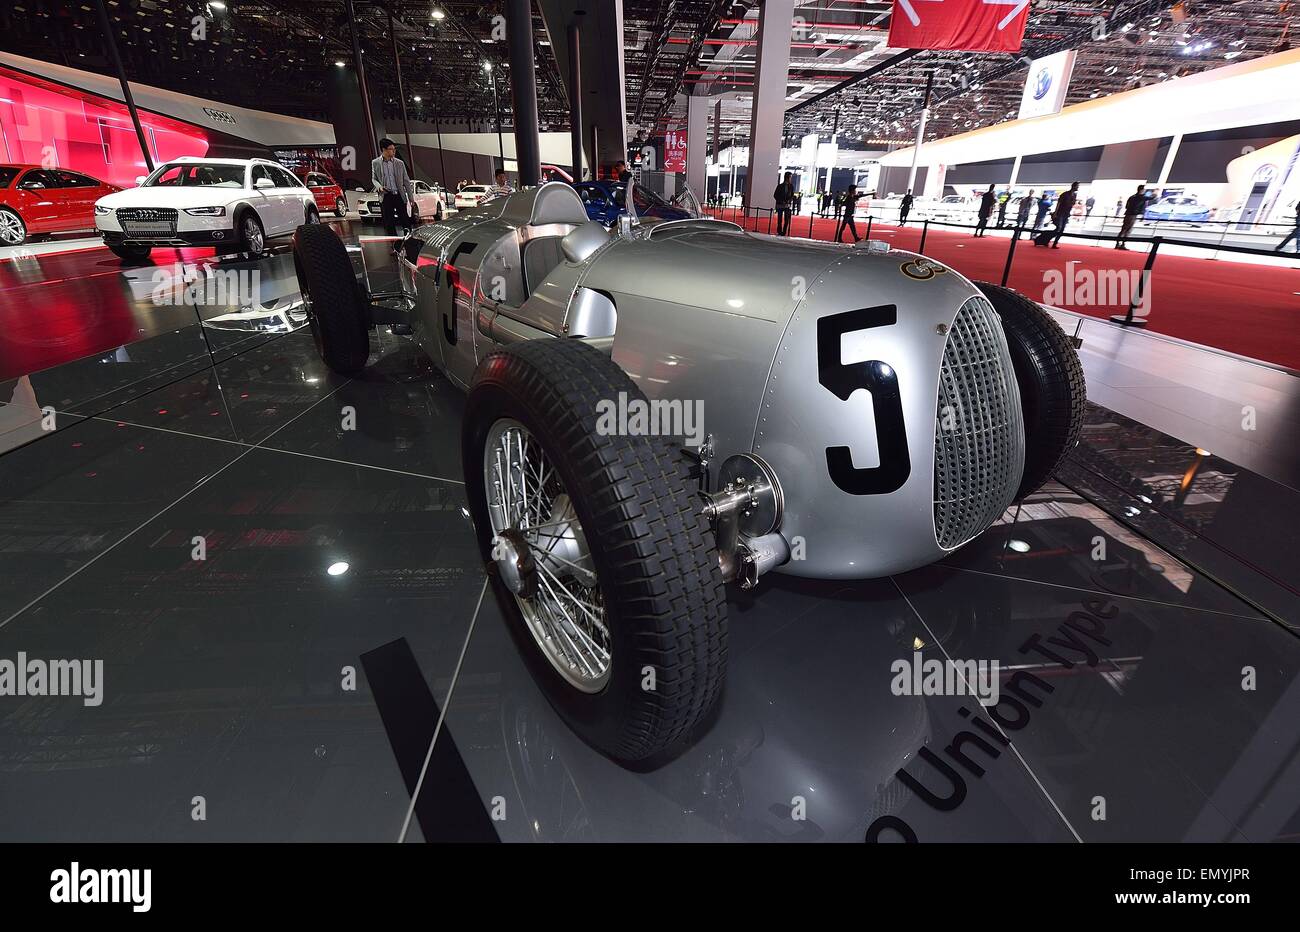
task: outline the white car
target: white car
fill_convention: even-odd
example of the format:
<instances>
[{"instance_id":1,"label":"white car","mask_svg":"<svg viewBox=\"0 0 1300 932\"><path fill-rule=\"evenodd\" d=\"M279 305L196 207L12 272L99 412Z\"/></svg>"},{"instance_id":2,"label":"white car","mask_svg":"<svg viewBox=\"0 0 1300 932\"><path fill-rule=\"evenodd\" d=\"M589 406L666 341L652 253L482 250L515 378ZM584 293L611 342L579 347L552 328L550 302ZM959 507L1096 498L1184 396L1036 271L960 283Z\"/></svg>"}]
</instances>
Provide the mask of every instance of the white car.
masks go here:
<instances>
[{"instance_id":1,"label":"white car","mask_svg":"<svg viewBox=\"0 0 1300 932\"><path fill-rule=\"evenodd\" d=\"M262 159L228 159L181 157L158 166L149 176L137 179L139 187L104 196L95 203L95 226L110 250L122 259L137 261L147 258L154 246L215 246L219 254L243 253L255 259L264 255L269 239L291 235L300 224L320 222L313 194L298 178L278 163Z\"/></svg>"},{"instance_id":2,"label":"white car","mask_svg":"<svg viewBox=\"0 0 1300 932\"><path fill-rule=\"evenodd\" d=\"M490 196L491 192L489 185L475 184L470 184L458 191L455 196L454 202L456 209L477 207L481 202Z\"/></svg>"},{"instance_id":3,"label":"white car","mask_svg":"<svg viewBox=\"0 0 1300 932\"><path fill-rule=\"evenodd\" d=\"M414 181L412 202L414 206L413 219L425 219L441 221L447 213L446 192L441 186L428 184L422 181ZM382 207L380 195L376 193L368 193L359 200L358 209L359 216L363 219L377 219L382 217Z\"/></svg>"}]
</instances>

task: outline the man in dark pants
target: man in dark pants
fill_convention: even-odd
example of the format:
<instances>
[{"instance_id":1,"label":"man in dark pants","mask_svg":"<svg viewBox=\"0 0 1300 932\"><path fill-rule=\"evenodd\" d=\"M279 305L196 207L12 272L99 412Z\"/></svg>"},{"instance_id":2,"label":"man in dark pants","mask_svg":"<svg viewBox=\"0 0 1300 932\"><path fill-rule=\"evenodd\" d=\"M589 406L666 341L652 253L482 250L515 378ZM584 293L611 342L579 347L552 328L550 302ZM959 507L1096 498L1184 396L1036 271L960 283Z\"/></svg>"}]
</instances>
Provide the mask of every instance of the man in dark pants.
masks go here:
<instances>
[{"instance_id":1,"label":"man in dark pants","mask_svg":"<svg viewBox=\"0 0 1300 932\"><path fill-rule=\"evenodd\" d=\"M777 223L776 236L788 236L791 220L791 206L794 199L794 193L792 181L793 177L792 172L786 172L782 182L777 185L773 193Z\"/></svg>"},{"instance_id":2,"label":"man in dark pants","mask_svg":"<svg viewBox=\"0 0 1300 932\"><path fill-rule=\"evenodd\" d=\"M412 185L404 163L396 157L396 145L391 139L383 138L379 143L381 155L372 161L372 179L376 192L381 195L381 211L382 221L387 235L396 237L399 220L404 234L410 232L411 224L408 207Z\"/></svg>"},{"instance_id":3,"label":"man in dark pants","mask_svg":"<svg viewBox=\"0 0 1300 932\"><path fill-rule=\"evenodd\" d=\"M834 215L837 221L837 230L842 217L844 192L832 192L831 196Z\"/></svg>"},{"instance_id":4,"label":"man in dark pants","mask_svg":"<svg viewBox=\"0 0 1300 932\"><path fill-rule=\"evenodd\" d=\"M980 237L984 235L990 217L995 203L996 197L994 193L994 185L990 184L988 190L983 193L978 211L978 221L976 230L973 236Z\"/></svg>"},{"instance_id":5,"label":"man in dark pants","mask_svg":"<svg viewBox=\"0 0 1300 932\"><path fill-rule=\"evenodd\" d=\"M1034 199L1034 191L1031 189L1027 195L1022 197L1019 202L1017 212L1017 228L1015 234L1017 241L1022 229L1027 225L1029 215Z\"/></svg>"},{"instance_id":6,"label":"man in dark pants","mask_svg":"<svg viewBox=\"0 0 1300 932\"><path fill-rule=\"evenodd\" d=\"M906 224L907 217L910 212L914 200L911 189L908 189L906 193L900 201L900 226Z\"/></svg>"},{"instance_id":7,"label":"man in dark pants","mask_svg":"<svg viewBox=\"0 0 1300 932\"><path fill-rule=\"evenodd\" d=\"M1289 242L1295 241L1296 245L1295 251L1300 255L1300 203L1296 204L1295 226L1291 233L1278 244L1274 251L1280 253Z\"/></svg>"},{"instance_id":8,"label":"man in dark pants","mask_svg":"<svg viewBox=\"0 0 1300 932\"><path fill-rule=\"evenodd\" d=\"M1124 204L1124 215L1120 231L1116 239L1116 249L1127 250L1126 241L1138 217L1144 212L1146 204L1145 185L1139 185L1134 195L1130 196Z\"/></svg>"},{"instance_id":9,"label":"man in dark pants","mask_svg":"<svg viewBox=\"0 0 1300 932\"><path fill-rule=\"evenodd\" d=\"M999 200L997 226L1000 229L1005 225L1006 215L1010 199L1010 192L998 199Z\"/></svg>"},{"instance_id":10,"label":"man in dark pants","mask_svg":"<svg viewBox=\"0 0 1300 932\"><path fill-rule=\"evenodd\" d=\"M843 231L846 227L851 231L855 243L859 241L860 237L856 229L854 217L856 203L860 198L855 185L850 185L839 200L839 205L842 209L842 214L837 227L835 241L840 243Z\"/></svg>"},{"instance_id":11,"label":"man in dark pants","mask_svg":"<svg viewBox=\"0 0 1300 932\"><path fill-rule=\"evenodd\" d=\"M1063 193L1057 200L1053 218L1055 227L1055 234L1052 238L1051 248L1059 248L1059 242L1070 218L1071 212L1077 200L1079 182L1074 182L1069 190Z\"/></svg>"}]
</instances>

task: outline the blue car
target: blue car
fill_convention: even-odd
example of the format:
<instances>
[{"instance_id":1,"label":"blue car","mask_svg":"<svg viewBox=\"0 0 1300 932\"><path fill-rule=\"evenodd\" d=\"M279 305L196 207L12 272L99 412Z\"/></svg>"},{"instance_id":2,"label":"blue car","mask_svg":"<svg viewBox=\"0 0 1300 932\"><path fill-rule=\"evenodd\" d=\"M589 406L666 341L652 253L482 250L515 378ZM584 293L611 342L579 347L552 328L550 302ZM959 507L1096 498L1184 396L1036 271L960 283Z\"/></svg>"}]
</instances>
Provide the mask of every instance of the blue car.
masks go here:
<instances>
[{"instance_id":1,"label":"blue car","mask_svg":"<svg viewBox=\"0 0 1300 932\"><path fill-rule=\"evenodd\" d=\"M1169 195L1147 206L1144 212L1144 220L1169 220L1189 222L1203 222L1210 220L1211 212L1209 208L1198 203L1195 197L1184 195Z\"/></svg>"},{"instance_id":2,"label":"blue car","mask_svg":"<svg viewBox=\"0 0 1300 932\"><path fill-rule=\"evenodd\" d=\"M620 214L624 212L625 184L611 181L587 181L573 184L584 204L588 217L607 226L614 224ZM692 215L689 211L671 205L652 192L635 186L632 194L638 217L651 217L666 220L690 219Z\"/></svg>"}]
</instances>

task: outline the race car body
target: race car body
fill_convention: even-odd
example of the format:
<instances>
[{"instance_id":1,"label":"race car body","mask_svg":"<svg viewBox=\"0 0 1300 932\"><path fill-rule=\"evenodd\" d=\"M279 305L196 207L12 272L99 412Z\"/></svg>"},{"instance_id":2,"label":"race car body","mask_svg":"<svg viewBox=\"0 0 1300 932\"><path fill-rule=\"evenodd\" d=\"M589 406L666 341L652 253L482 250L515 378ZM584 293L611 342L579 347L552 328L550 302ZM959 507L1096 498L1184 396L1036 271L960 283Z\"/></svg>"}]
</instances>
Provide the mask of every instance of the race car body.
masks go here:
<instances>
[{"instance_id":1,"label":"race car body","mask_svg":"<svg viewBox=\"0 0 1300 932\"><path fill-rule=\"evenodd\" d=\"M304 226L299 273L324 358L345 372L364 365L369 343L355 344L353 321L405 325L447 378L469 393L463 429L466 491L486 556L549 667L554 702L584 736L618 759L641 759L682 734L677 700L641 696L629 682L641 645L619 641L619 618L639 617L642 570L679 595L662 606L682 628L679 648L705 684L721 676L686 640L725 638L714 584L731 582L750 589L766 571L826 579L878 578L936 561L982 532L1020 495L1041 483L1077 435L1083 380L1073 348L1042 309L1013 293L974 284L940 263L878 243L851 247L750 234L731 223L702 218L639 224L626 214L612 233L593 220L572 186L548 184L484 203L478 210L414 230L401 249L402 294L372 296L366 311L317 297L352 292L342 276L362 274L321 232ZM665 537L632 545L622 509L666 516ZM646 501L602 506L609 488L636 474L664 476L642 487ZM648 705L670 722L638 732ZM626 549L633 568L608 556Z\"/></svg>"}]
</instances>

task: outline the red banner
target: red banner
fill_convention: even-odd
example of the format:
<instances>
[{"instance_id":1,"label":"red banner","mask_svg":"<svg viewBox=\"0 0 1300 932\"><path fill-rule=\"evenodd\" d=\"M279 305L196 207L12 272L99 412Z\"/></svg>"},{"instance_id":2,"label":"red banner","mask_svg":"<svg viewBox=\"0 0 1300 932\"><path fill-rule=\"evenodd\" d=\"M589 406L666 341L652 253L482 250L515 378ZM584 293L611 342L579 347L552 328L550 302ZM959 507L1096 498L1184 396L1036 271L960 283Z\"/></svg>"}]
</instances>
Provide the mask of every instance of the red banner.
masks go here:
<instances>
[{"instance_id":1,"label":"red banner","mask_svg":"<svg viewBox=\"0 0 1300 932\"><path fill-rule=\"evenodd\" d=\"M663 164L663 171L671 173L684 173L686 169L687 141L687 132L683 130L670 130L665 133Z\"/></svg>"},{"instance_id":2,"label":"red banner","mask_svg":"<svg viewBox=\"0 0 1300 932\"><path fill-rule=\"evenodd\" d=\"M1030 0L894 0L888 40L888 47L947 50L1016 52L1020 50L1028 16Z\"/></svg>"}]
</instances>

